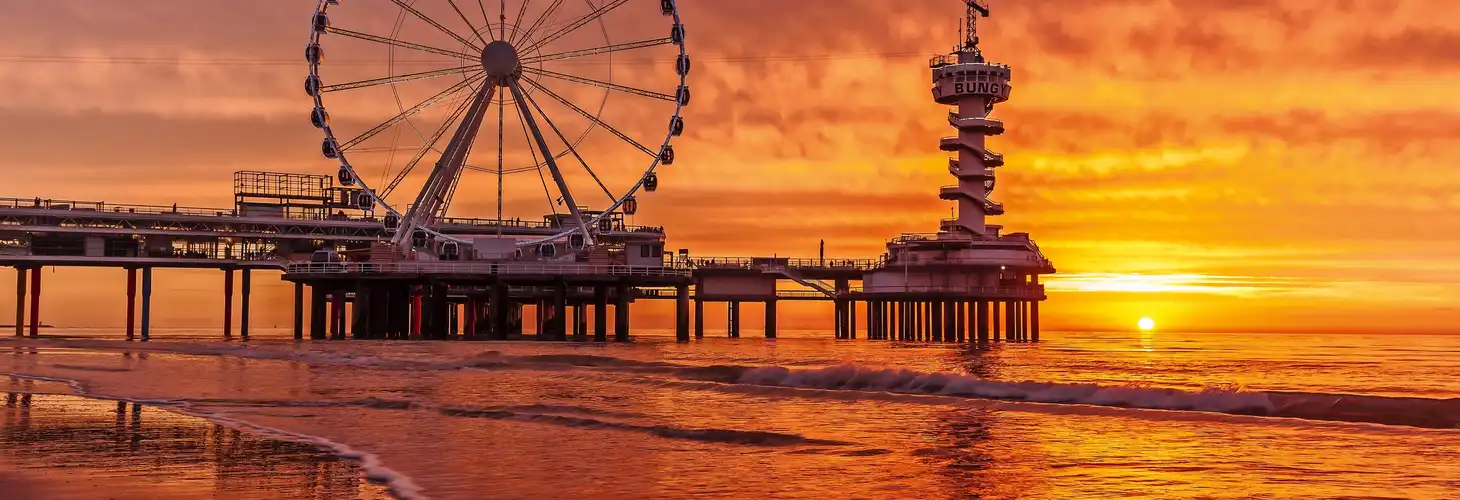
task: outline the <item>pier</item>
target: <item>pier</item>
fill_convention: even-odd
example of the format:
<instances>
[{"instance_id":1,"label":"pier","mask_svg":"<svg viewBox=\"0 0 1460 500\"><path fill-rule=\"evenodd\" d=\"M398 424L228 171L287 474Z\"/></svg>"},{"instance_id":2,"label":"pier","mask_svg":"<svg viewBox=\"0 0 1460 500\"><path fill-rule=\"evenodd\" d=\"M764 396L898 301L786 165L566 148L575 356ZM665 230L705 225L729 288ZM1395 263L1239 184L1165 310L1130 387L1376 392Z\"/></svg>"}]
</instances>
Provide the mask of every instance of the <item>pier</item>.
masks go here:
<instances>
[{"instance_id":1,"label":"pier","mask_svg":"<svg viewBox=\"0 0 1460 500\"><path fill-rule=\"evenodd\" d=\"M627 224L643 197L660 189L659 170L677 161L672 143L687 127L681 112L691 101L686 33L674 1L663 0L644 11L663 20L667 38L528 57L545 41L530 42L537 27L502 24L499 36L479 47L463 36L466 52L449 52L458 67L350 82L329 82L324 47L342 37L419 50L423 45L353 31L334 24L330 10L356 7L327 0L317 3L305 56L310 68L302 87L313 105L309 120L323 135L319 153L337 167L336 176L248 171L233 174L234 205L227 209L111 203L43 198L0 198L0 266L16 269L16 336L38 336L44 267L111 267L126 272L126 340L151 340L154 270L170 268L214 269L224 274L222 339L241 339L250 338L251 288L260 273L279 276L294 286L293 331L294 339L425 339L500 340L526 338L607 342L611 310L614 341L631 340L631 304L648 300L674 300L676 339L704 338L706 307L725 305L729 337L741 337L742 304L763 303L765 337L778 336L778 304L783 301L827 301L833 303L832 336L847 340L967 343L1040 340L1039 304L1047 298L1038 277L1056 270L1027 233L1007 232L987 219L1007 213L1004 204L991 200L1004 156L986 148L986 138L1004 133L1005 124L989 115L1010 96L1011 67L986 60L979 46L976 21L990 13L977 2L968 2L966 37L951 52L930 59L931 98L949 109L946 120L957 134L929 143L951 154L945 169L957 184L937 188L936 197L954 203L956 216L939 221L936 233L907 233L888 239L885 253L871 258L701 257L686 249L667 251L666 228ZM337 93L385 84L398 85L449 75L462 79L429 99L351 137L341 125L331 124L327 107ZM637 88L541 69L540 62L663 46L673 58L672 93ZM668 118L662 135L633 138L551 89L548 81L594 87L640 100L645 114L663 111ZM616 183L595 173L586 154L557 125L575 117L644 153L644 169ZM371 141L450 97L456 110L425 130L436 130L404 165L377 158L397 147ZM464 172L495 174L496 217L452 217L450 207ZM506 174L536 172L550 213L532 221L503 215ZM520 146L537 164L511 168L505 154L508 110L524 137ZM609 200L594 203L575 196L563 171L580 167ZM578 114L550 118L535 99L552 99ZM396 189L409 179L422 182L414 193ZM547 36L554 41L592 19ZM412 170L428 158L429 171L413 177ZM391 180L371 188L367 179Z\"/></svg>"}]
</instances>

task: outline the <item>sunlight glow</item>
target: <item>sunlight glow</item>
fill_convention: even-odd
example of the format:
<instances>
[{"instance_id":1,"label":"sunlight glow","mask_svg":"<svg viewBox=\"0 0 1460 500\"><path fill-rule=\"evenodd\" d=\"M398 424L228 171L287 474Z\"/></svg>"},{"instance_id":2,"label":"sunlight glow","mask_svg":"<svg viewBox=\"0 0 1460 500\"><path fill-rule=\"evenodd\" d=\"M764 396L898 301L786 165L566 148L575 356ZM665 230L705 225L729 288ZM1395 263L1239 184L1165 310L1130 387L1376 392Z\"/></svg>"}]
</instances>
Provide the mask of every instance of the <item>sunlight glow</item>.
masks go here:
<instances>
[{"instance_id":1,"label":"sunlight glow","mask_svg":"<svg viewBox=\"0 0 1460 500\"><path fill-rule=\"evenodd\" d=\"M1138 327L1143 331L1152 331L1155 327L1155 322L1152 318L1148 317L1142 317L1138 322Z\"/></svg>"}]
</instances>

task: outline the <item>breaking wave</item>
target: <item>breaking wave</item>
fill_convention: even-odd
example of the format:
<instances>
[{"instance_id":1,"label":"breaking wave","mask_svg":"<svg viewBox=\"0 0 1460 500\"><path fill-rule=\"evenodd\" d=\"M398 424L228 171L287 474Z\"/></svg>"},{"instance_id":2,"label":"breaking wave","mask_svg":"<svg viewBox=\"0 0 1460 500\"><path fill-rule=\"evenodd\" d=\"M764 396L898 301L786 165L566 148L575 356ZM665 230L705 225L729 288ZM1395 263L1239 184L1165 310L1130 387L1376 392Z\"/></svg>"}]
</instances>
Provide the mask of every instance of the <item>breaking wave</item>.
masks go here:
<instances>
[{"instance_id":1,"label":"breaking wave","mask_svg":"<svg viewBox=\"0 0 1460 500\"><path fill-rule=\"evenodd\" d=\"M490 349L458 358L399 359L374 354L268 346L157 344L141 347L131 344L124 347L130 352L151 352L188 355L217 355L299 362L314 365L357 366L401 370L474 370L575 371L587 374L623 373L657 378L657 383L678 381L711 384L702 388L732 388L773 387L830 391L854 391L844 395L887 394L936 396L1052 404L1080 405L1157 410L1213 412L1225 414L1395 425L1441 429L1460 428L1460 399L1435 399L1317 393L1267 392L1220 387L1191 390L1170 388L1028 381L989 380L966 374L927 372L849 364L822 368L803 369L774 366L700 365L628 359L598 354L556 354L510 355ZM67 341L56 347L117 349L117 342ZM818 394L801 390L792 397L842 397L832 393ZM91 367L69 366L80 371Z\"/></svg>"}]
</instances>

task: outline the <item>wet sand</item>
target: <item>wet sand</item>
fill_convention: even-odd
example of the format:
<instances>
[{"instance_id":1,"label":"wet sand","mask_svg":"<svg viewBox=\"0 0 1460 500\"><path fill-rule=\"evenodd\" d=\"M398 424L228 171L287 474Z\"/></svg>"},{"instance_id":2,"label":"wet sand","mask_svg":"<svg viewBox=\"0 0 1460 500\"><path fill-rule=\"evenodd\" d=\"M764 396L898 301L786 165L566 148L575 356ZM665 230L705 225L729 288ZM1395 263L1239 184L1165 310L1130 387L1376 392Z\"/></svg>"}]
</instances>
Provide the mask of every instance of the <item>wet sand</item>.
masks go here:
<instances>
[{"instance_id":1,"label":"wet sand","mask_svg":"<svg viewBox=\"0 0 1460 500\"><path fill-rule=\"evenodd\" d=\"M357 464L310 445L263 438L158 407L64 395L7 392L0 413L0 499L179 499L188 498L267 499L291 498L390 499L385 487L367 482Z\"/></svg>"}]
</instances>

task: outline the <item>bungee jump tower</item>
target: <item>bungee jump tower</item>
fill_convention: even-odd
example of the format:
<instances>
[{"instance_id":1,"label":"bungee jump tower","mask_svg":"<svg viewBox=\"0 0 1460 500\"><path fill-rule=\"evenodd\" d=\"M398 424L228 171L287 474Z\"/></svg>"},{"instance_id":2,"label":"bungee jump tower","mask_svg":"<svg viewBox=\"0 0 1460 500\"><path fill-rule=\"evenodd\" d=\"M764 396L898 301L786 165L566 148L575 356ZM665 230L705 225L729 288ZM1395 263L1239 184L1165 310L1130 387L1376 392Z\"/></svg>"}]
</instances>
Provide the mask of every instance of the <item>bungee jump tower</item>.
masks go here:
<instances>
[{"instance_id":1,"label":"bungee jump tower","mask_svg":"<svg viewBox=\"0 0 1460 500\"><path fill-rule=\"evenodd\" d=\"M862 299L871 304L873 338L893 340L970 341L998 340L1002 329L1004 340L1037 340L1039 335L1039 303L1047 298L1038 276L1056 271L1027 233L1002 233L1003 226L990 224L988 218L1005 214L1004 205L991 199L996 187L996 170L1005 165L1004 156L986 148L987 137L1003 134L1005 123L990 116L996 105L1009 100L1013 70L1007 65L988 61L979 46L977 18L989 16L989 7L975 0L967 0L967 34L954 51L930 60L933 100L951 107L946 118L957 134L940 140L940 149L953 154L946 167L957 183L941 187L939 198L956 202L956 217L942 220L937 234L904 234L889 241L882 266L863 275Z\"/></svg>"}]
</instances>

